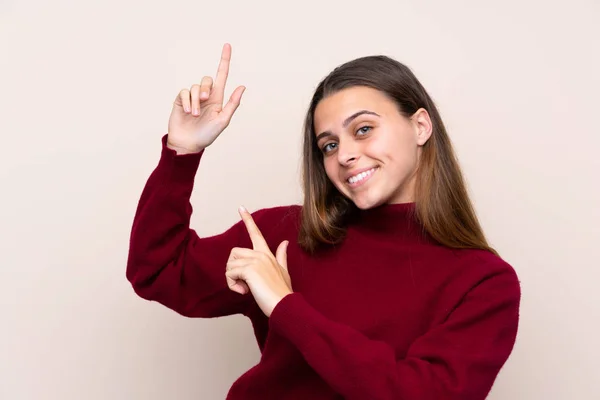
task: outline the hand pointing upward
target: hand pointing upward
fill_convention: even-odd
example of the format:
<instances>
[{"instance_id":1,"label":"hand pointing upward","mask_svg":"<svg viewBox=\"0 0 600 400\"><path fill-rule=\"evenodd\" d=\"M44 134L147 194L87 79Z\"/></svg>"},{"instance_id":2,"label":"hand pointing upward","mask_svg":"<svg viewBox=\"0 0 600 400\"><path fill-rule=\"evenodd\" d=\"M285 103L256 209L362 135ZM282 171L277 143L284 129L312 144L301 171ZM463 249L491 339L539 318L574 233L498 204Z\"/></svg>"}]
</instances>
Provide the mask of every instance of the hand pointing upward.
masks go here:
<instances>
[{"instance_id":1,"label":"hand pointing upward","mask_svg":"<svg viewBox=\"0 0 600 400\"><path fill-rule=\"evenodd\" d=\"M212 144L216 139L229 124L233 115L240 103L245 87L241 85L235 89L226 105L223 106L225 88L229 71L231 55L231 46L226 43L223 47L221 57L215 79L209 76L205 76L201 79L200 84L193 84L190 89L182 89L174 101L172 110L169 120L167 146L181 154L198 152Z\"/></svg>"}]
</instances>

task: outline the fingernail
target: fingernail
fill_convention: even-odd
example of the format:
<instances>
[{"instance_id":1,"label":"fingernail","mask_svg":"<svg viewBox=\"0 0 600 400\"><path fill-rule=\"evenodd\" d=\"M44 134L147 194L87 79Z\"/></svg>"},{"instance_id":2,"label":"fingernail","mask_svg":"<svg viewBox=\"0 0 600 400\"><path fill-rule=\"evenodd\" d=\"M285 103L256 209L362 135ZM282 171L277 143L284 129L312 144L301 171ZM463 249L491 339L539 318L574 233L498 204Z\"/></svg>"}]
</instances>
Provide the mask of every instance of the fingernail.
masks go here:
<instances>
[{"instance_id":1,"label":"fingernail","mask_svg":"<svg viewBox=\"0 0 600 400\"><path fill-rule=\"evenodd\" d=\"M241 211L242 213L247 211L245 207L244 206L240 206L239 209L240 213Z\"/></svg>"}]
</instances>

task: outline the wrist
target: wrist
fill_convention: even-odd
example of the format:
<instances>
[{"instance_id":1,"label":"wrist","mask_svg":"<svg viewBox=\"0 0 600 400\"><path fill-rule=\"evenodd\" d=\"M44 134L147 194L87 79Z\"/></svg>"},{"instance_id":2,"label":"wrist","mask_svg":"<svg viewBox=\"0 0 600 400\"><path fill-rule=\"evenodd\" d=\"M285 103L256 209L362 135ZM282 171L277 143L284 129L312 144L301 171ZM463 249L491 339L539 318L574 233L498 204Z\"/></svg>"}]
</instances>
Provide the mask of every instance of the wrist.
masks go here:
<instances>
[{"instance_id":1,"label":"wrist","mask_svg":"<svg viewBox=\"0 0 600 400\"><path fill-rule=\"evenodd\" d=\"M166 139L165 143L166 147L170 149L175 151L178 155L193 154L200 153L205 147L195 145L192 143L185 143L185 140L182 144L180 140L173 140L177 136L173 136L171 132L167 132Z\"/></svg>"},{"instance_id":2,"label":"wrist","mask_svg":"<svg viewBox=\"0 0 600 400\"><path fill-rule=\"evenodd\" d=\"M293 293L291 290L280 295L278 295L273 303L272 307L270 307L270 311L267 316L268 317L270 317L273 312L273 311L285 297Z\"/></svg>"},{"instance_id":3,"label":"wrist","mask_svg":"<svg viewBox=\"0 0 600 400\"><path fill-rule=\"evenodd\" d=\"M167 141L166 145L169 149L173 150L178 154L176 155L195 154L200 152L204 149L202 148L192 149L180 146L178 146Z\"/></svg>"}]
</instances>

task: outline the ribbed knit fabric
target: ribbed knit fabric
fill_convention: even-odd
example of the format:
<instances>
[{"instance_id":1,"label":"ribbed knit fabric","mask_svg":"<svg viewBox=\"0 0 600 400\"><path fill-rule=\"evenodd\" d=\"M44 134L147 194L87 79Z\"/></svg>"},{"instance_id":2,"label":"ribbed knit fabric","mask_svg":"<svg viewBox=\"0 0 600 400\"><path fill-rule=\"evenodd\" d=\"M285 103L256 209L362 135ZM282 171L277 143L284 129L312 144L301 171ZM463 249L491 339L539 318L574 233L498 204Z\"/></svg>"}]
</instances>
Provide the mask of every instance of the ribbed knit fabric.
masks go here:
<instances>
[{"instance_id":1,"label":"ribbed knit fabric","mask_svg":"<svg viewBox=\"0 0 600 400\"><path fill-rule=\"evenodd\" d=\"M160 303L185 316L209 318L242 313L250 318L261 354L260 362L234 382L227 398L231 400L300 399L304 400L335 399L480 400L486 397L497 375L512 351L518 327L520 296L520 285L514 269L499 257L482 250L453 250L435 243L414 219L414 203L386 205L361 212L350 224L344 242L309 257L296 243L302 208L296 205L267 208L254 212L253 216L273 252L282 240L290 240L287 259L294 292L282 299L267 319L250 295L241 295L228 289L225 277L226 262L232 247L253 247L241 221L216 236L200 238L190 226L191 208L190 201L195 175L203 153L179 155L167 148L164 135L160 160L146 183L134 218L126 276L139 296Z\"/></svg>"}]
</instances>

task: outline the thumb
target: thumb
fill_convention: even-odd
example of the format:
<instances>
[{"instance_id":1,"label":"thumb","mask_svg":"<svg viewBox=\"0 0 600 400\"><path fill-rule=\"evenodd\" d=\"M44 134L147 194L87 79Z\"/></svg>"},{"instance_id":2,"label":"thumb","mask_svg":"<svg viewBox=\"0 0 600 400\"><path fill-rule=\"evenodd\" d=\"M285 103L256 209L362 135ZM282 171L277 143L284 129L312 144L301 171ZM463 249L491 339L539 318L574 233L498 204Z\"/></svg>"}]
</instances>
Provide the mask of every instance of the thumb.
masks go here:
<instances>
[{"instance_id":1,"label":"thumb","mask_svg":"<svg viewBox=\"0 0 600 400\"><path fill-rule=\"evenodd\" d=\"M240 86L235 89L226 105L223 107L222 111L227 121L229 122L240 104L242 95L246 89L245 86Z\"/></svg>"},{"instance_id":2,"label":"thumb","mask_svg":"<svg viewBox=\"0 0 600 400\"><path fill-rule=\"evenodd\" d=\"M289 242L290 241L285 240L279 245L276 251L276 259L279 264L287 271L287 249Z\"/></svg>"}]
</instances>

